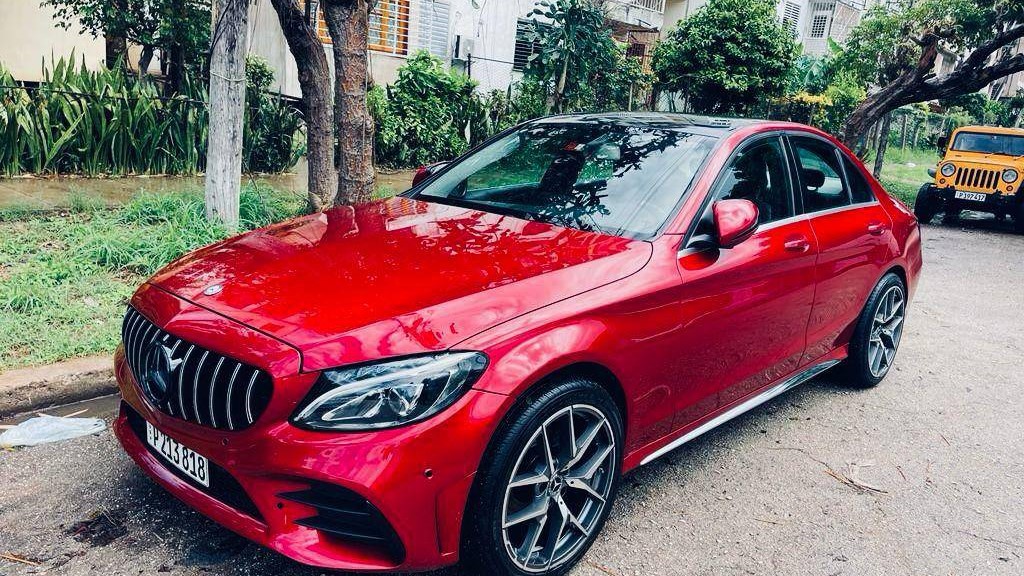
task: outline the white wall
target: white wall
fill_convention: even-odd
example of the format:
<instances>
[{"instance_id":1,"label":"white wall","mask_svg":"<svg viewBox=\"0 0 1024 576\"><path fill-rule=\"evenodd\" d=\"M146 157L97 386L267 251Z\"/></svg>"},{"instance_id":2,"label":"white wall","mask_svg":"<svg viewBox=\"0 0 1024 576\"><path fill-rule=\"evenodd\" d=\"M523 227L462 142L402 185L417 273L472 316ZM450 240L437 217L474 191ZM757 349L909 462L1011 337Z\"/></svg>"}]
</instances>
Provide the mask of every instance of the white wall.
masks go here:
<instances>
[{"instance_id":1,"label":"white wall","mask_svg":"<svg viewBox=\"0 0 1024 576\"><path fill-rule=\"evenodd\" d=\"M533 0L477 0L478 9L472 0L452 0L451 23L451 34L453 39L457 35L472 41L472 49L469 51L473 57L471 75L479 84L479 90L486 91L496 89L505 90L514 79L512 64L514 55L516 27L519 18L526 17L535 5Z\"/></svg>"},{"instance_id":2,"label":"white wall","mask_svg":"<svg viewBox=\"0 0 1024 576\"><path fill-rule=\"evenodd\" d=\"M69 56L74 51L78 63L84 61L88 68L97 68L103 65L105 57L105 44L103 38L94 38L87 34L80 34L80 29L65 30L55 26L53 9L40 6L40 0L0 0L0 62L17 80L30 81L42 81L42 66L44 58L49 68L51 55L57 58Z\"/></svg>"}]
</instances>

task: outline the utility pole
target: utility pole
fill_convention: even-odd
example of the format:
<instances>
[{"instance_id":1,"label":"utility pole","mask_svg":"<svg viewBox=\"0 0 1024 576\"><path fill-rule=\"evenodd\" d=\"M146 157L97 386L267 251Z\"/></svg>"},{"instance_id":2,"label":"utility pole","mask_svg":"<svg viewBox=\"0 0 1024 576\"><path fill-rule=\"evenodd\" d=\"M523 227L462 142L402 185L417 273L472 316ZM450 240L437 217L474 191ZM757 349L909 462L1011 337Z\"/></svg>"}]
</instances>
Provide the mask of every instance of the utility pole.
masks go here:
<instances>
[{"instance_id":1,"label":"utility pole","mask_svg":"<svg viewBox=\"0 0 1024 576\"><path fill-rule=\"evenodd\" d=\"M220 221L231 230L237 229L239 217L239 203L243 138L243 122L245 99L245 61L247 40L249 0L215 0L213 4L213 20L209 92L209 123L205 188L205 200L207 219Z\"/></svg>"}]
</instances>

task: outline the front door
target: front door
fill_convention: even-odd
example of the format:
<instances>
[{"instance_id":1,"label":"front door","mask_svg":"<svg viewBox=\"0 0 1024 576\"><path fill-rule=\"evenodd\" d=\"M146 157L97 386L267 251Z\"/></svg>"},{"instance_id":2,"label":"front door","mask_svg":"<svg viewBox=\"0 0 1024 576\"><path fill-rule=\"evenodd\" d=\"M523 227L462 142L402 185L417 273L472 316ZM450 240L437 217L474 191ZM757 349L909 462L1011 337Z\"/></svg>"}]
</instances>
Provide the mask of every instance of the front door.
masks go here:
<instances>
[{"instance_id":1,"label":"front door","mask_svg":"<svg viewBox=\"0 0 1024 576\"><path fill-rule=\"evenodd\" d=\"M681 277L682 336L678 351L687 358L679 375L682 389L676 426L682 428L716 410L725 407L797 370L805 349L806 327L814 297L814 267L819 247L807 218L797 215L786 151L782 138L776 135L757 139L746 144L726 168L714 188L705 213L691 235L688 246L705 234L713 233L713 222L708 216L715 201L732 198L749 199L759 208L759 228L751 238L732 249L683 247L678 261Z\"/></svg>"}]
</instances>

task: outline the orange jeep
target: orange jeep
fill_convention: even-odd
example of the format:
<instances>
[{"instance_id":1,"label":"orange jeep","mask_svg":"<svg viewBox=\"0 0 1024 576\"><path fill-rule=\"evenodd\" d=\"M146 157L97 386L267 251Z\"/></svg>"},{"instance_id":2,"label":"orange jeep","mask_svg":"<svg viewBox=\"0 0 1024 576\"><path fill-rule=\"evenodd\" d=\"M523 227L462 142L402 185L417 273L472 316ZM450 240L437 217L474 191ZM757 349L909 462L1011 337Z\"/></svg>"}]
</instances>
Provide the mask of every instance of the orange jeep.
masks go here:
<instances>
[{"instance_id":1,"label":"orange jeep","mask_svg":"<svg viewBox=\"0 0 1024 576\"><path fill-rule=\"evenodd\" d=\"M945 155L936 168L928 171L936 180L921 187L913 210L921 223L928 223L940 212L944 212L946 220L955 220L962 210L989 212L1001 220L1008 215L1012 217L1017 230L1024 233L1024 195L1018 194L1024 171L1024 129L977 126L967 126L954 131L950 138L940 137L938 145Z\"/></svg>"}]
</instances>

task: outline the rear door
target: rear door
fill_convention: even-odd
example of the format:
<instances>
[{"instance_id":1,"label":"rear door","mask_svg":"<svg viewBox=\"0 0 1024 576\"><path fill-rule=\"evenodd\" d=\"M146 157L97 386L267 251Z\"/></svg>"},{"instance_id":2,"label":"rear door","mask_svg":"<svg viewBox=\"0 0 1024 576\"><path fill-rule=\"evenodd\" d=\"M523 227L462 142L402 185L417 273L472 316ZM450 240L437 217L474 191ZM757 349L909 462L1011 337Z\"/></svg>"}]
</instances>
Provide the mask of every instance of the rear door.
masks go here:
<instances>
[{"instance_id":1,"label":"rear door","mask_svg":"<svg viewBox=\"0 0 1024 576\"><path fill-rule=\"evenodd\" d=\"M796 370L804 353L807 322L813 301L817 245L808 220L797 213L784 141L779 133L747 142L723 171L700 218L678 260L682 280L680 296L683 328L677 350L685 359L679 379L684 387L679 396L677 427L686 426L713 411L730 404ZM714 202L730 198L748 199L759 207L759 228L751 238L732 249L701 248L698 242L702 235L713 233L713 222L709 216Z\"/></svg>"},{"instance_id":2,"label":"rear door","mask_svg":"<svg viewBox=\"0 0 1024 576\"><path fill-rule=\"evenodd\" d=\"M811 362L848 342L857 319L871 290L884 271L892 241L892 221L873 194L860 165L833 144L823 138L800 134L792 134L788 137L794 165L799 199L812 228L819 250L815 273L817 288L807 330L807 348L804 363Z\"/></svg>"}]
</instances>

